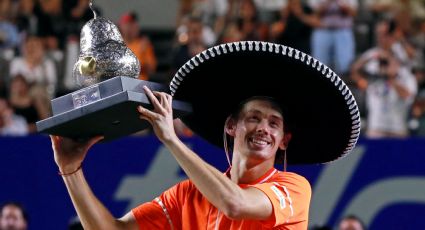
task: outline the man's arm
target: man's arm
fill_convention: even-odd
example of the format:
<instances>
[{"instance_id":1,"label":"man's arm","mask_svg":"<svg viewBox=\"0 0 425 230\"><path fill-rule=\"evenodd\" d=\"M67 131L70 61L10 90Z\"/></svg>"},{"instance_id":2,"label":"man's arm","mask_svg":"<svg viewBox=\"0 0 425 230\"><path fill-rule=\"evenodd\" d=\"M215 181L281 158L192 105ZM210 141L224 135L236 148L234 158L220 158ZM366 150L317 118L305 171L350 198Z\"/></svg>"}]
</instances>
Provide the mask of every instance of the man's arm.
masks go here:
<instances>
[{"instance_id":1,"label":"man's arm","mask_svg":"<svg viewBox=\"0 0 425 230\"><path fill-rule=\"evenodd\" d=\"M141 118L146 120L151 123L157 136L171 152L187 175L202 194L217 208L228 217L234 219L266 219L270 217L273 211L271 202L265 194L256 188L252 188L242 189L219 171L204 161L184 144L179 139L175 133L173 125L172 106L171 107L172 100L171 96L165 93L153 92L145 88L146 93L150 99L154 107L153 111L148 110L140 106L138 109L141 114Z\"/></svg>"},{"instance_id":2,"label":"man's arm","mask_svg":"<svg viewBox=\"0 0 425 230\"><path fill-rule=\"evenodd\" d=\"M51 136L52 146L54 153L55 160L61 173L71 199L83 226L87 230L93 229L112 230L127 230L138 229L135 219L131 212L126 215L122 218L118 220L114 218L101 202L96 198L89 186L80 167L88 150L93 144L102 139L102 137L95 137L86 142L77 142L70 139L56 136Z\"/></svg>"}]
</instances>

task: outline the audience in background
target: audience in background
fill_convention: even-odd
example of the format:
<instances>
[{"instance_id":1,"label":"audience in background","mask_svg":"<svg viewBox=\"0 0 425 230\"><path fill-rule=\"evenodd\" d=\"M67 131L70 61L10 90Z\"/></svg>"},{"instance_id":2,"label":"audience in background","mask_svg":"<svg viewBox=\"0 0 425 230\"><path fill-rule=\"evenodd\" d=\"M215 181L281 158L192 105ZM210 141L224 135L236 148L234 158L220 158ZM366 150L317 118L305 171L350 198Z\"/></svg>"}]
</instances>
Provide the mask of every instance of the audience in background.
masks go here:
<instances>
[{"instance_id":1,"label":"audience in background","mask_svg":"<svg viewBox=\"0 0 425 230\"><path fill-rule=\"evenodd\" d=\"M374 121L371 117L377 109L371 106L372 92L382 91L383 95L393 95L391 100L398 97L404 98L397 103L378 102L390 106L389 111L397 111L399 119L396 123L404 125L396 132L396 136L423 135L425 129L423 119L423 89L421 77L425 64L425 2L421 0L180 0L176 20L175 37L156 39L166 33L155 30L144 30L142 36L137 15L138 9L123 15L116 23L119 27L126 42L140 60L142 68L141 79L163 82L172 77L175 71L189 59L205 49L221 43L249 40L269 41L293 47L313 56L330 67L345 79L355 93L362 110L361 114L369 134ZM29 95L33 100L33 106L37 107L38 120L44 118L49 112L50 99L78 89L71 74L79 52L79 37L82 26L93 17L87 0L5 0L0 3L0 73L0 96L10 98L13 90L16 97L16 82L12 91L12 78L21 74L27 82ZM390 37L375 33L374 29L383 19L392 21ZM387 64L391 67L386 69L398 76L384 80L376 77L377 69ZM414 87L419 81L419 90L416 99ZM381 48L384 42L391 43L390 48ZM403 88L407 88L407 94L396 94ZM162 47L176 47L172 51ZM379 57L388 56L388 62ZM30 120L30 132L34 130ZM405 86L400 89L397 84ZM393 136L392 130L388 136ZM100 9L96 9L99 16Z\"/></svg>"}]
</instances>

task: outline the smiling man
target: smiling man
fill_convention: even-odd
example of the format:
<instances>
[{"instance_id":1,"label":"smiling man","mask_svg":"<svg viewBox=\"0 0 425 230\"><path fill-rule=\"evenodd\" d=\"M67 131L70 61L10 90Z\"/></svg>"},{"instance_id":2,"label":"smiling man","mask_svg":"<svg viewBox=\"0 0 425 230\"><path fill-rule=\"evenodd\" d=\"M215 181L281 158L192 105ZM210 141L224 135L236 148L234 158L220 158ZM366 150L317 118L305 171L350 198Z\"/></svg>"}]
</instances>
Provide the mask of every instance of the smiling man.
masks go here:
<instances>
[{"instance_id":1,"label":"smiling man","mask_svg":"<svg viewBox=\"0 0 425 230\"><path fill-rule=\"evenodd\" d=\"M120 219L115 219L93 194L85 179L81 166L89 148L103 137L96 137L84 144L56 136L51 136L55 159L77 212L85 229L292 229L307 230L311 190L309 182L302 176L286 171L286 164L305 164L329 162L349 153L354 146L359 134L359 120L357 106L348 88L337 76L316 61L304 63L305 55L297 60L286 54L287 47L269 43L247 43L234 43L212 48L191 59L177 73L170 85L172 95L162 92L153 92L145 86L144 91L154 107L151 111L139 105L140 118L149 122L158 138L169 150L189 178L167 190L154 200L136 207ZM172 104L173 97L190 102L193 107L193 114L183 118L185 123L199 135L211 143L224 146L230 167L224 174L202 159L179 139L174 130ZM241 87L242 78L254 76L261 76L261 81L248 81ZM281 68L289 73L284 77L276 78L274 71ZM283 172L275 168L275 163L284 163ZM312 100L324 101L328 104L311 103ZM219 81L215 85L223 88L218 92L213 81ZM311 83L303 84L307 79Z\"/></svg>"}]
</instances>

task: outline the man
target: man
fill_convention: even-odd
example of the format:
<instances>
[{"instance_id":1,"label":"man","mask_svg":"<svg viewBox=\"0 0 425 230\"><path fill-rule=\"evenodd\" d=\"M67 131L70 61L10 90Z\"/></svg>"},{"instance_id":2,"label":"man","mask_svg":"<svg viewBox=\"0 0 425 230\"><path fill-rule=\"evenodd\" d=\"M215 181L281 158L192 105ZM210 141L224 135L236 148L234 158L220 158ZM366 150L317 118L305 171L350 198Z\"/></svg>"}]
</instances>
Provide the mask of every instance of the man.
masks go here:
<instances>
[{"instance_id":1,"label":"man","mask_svg":"<svg viewBox=\"0 0 425 230\"><path fill-rule=\"evenodd\" d=\"M395 26L394 22L383 21L378 24L376 29L377 39L377 46L367 51L353 64L352 73L352 78L357 84L360 90L365 91L366 95L367 121L367 136L370 138L382 138L386 137L401 138L408 136L407 116L414 99L417 92L417 83L415 78L411 71L407 66L403 65L403 59L400 50L394 49L395 45Z\"/></svg>"},{"instance_id":2,"label":"man","mask_svg":"<svg viewBox=\"0 0 425 230\"><path fill-rule=\"evenodd\" d=\"M56 136L51 137L55 159L81 221L85 229L159 229L307 229L308 216L311 188L306 179L294 173L281 172L274 168L275 162L283 158L283 163L316 163L334 160L351 150L358 136L358 111L353 98L346 87L335 75L332 81L322 76L327 72L316 67L311 71L303 72L306 65L300 62L289 62L291 57L278 54L275 49L284 49L288 47L256 42L243 49L244 43L227 44L234 50L244 50L244 52L225 51L223 46L202 52L203 63L195 65L204 71L187 71L184 79L179 75L186 65L193 62L194 57L179 70L172 82L172 90L173 98L188 99L196 112L184 118L185 122L197 133L212 143L217 143L217 137L224 136L225 151L233 155L229 161L230 169L224 174L204 161L178 138L173 128L172 98L169 94L162 92L153 92L146 87L144 89L153 106L153 111L139 106L140 118L151 124L156 135L169 150L190 179L179 183L152 201L137 207L120 219L116 220L96 198L85 180L81 166L89 148L103 137L96 137L84 143L77 142ZM311 109L316 110L315 105L307 106L310 99L301 97L294 88L293 78L281 78L288 84L264 84L275 77L271 74L265 74L260 82L250 82L238 91L239 96L228 97L225 103L220 96L226 94L225 90L215 98L208 97L211 90L215 91L215 87L194 88L193 85L201 85L207 83L212 79L217 79L220 86L222 78L229 79L228 73L217 74L217 65L227 69L226 62L242 73L233 77L254 75L256 68L246 69L237 68L244 65L252 66L254 62L261 67L275 66L277 61L284 70L290 64L293 70L299 71L299 78L308 77L313 85L312 92L316 100L326 100L330 107L325 107L324 113L316 112L314 120L306 120L292 131L292 125L299 122L300 117L313 115ZM301 103L294 107L290 103L286 109L283 98L287 98L286 93L293 95ZM337 87L342 91L323 93L321 86ZM265 88L272 90L265 96L248 96L262 94L253 89ZM232 88L241 83L229 81L225 85ZM256 51L253 46L267 45ZM239 61L235 55L241 55L243 62ZM288 147L293 136L295 142ZM272 88L279 86L282 92ZM321 135L316 135L317 130L321 130ZM289 115L288 111L293 111L294 115ZM323 129L320 125L326 125L327 129ZM305 145L308 139L311 145ZM182 88L176 89L174 84ZM334 115L343 119L335 119Z\"/></svg>"},{"instance_id":3,"label":"man","mask_svg":"<svg viewBox=\"0 0 425 230\"><path fill-rule=\"evenodd\" d=\"M237 226L244 229L255 226L255 230L264 227L270 228L285 223L290 223L300 229L307 229L308 206L311 194L311 189L307 180L299 175L285 172L279 172L273 167L278 149L285 150L291 137L290 133L285 133L285 119L279 108L269 99L253 99L244 104L243 109L229 119L226 125L226 132L229 136L234 137L234 151L231 170L225 175L205 162L183 144L174 132L171 104L171 96L164 93L152 92L146 88L147 94L152 101L155 107L154 111L145 110L141 105L138 109L141 114L141 118L150 122L157 136L171 151L191 180L179 184L163 194L157 201L145 204L135 209L118 222L116 226L126 226L122 229L136 229L137 224L148 229L161 226L173 226L177 223L184 228L198 229L204 226ZM77 196L82 191L81 187L83 180L81 171L72 174L77 169L89 146L100 138L92 139L89 145L84 145L84 151L79 153L79 157L73 156L71 160L64 156L69 150L64 145L66 140L56 137L52 137L55 153L55 158L63 175L73 174L63 178L72 196ZM83 202L73 200L84 224L95 229L106 229L115 221L107 222L107 212L91 196L79 197ZM86 209L98 209L103 215L85 215ZM202 201L185 202L186 198L181 198L186 193ZM274 192L282 198L275 203L271 202L269 196L274 196ZM210 218L204 219L197 217L201 211ZM83 217L97 219L98 223L92 223ZM162 205L167 205L167 213L163 215ZM196 210L197 205L201 206L201 210ZM279 212L273 210L284 209ZM176 203L186 203L181 205Z\"/></svg>"},{"instance_id":4,"label":"man","mask_svg":"<svg viewBox=\"0 0 425 230\"><path fill-rule=\"evenodd\" d=\"M24 208L20 204L13 202L8 202L3 205L1 209L0 218L0 229L3 230L26 230L27 228L27 223L28 219L27 214Z\"/></svg>"}]
</instances>

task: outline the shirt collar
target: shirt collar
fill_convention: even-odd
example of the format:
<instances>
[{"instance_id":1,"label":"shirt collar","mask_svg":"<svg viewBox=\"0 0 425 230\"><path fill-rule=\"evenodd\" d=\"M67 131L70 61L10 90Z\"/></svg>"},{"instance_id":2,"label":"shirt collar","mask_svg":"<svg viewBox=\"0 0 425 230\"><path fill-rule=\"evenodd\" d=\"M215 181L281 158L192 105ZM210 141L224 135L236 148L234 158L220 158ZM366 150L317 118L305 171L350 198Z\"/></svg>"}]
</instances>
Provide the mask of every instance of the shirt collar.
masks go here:
<instances>
[{"instance_id":1,"label":"shirt collar","mask_svg":"<svg viewBox=\"0 0 425 230\"><path fill-rule=\"evenodd\" d=\"M277 169L273 167L274 168L269 169L266 173L256 180L250 183L246 184L239 184L239 186L243 187L251 185L260 184L265 182L278 172L278 170ZM226 170L225 174L229 179L230 177L230 173L231 167L230 167Z\"/></svg>"}]
</instances>

